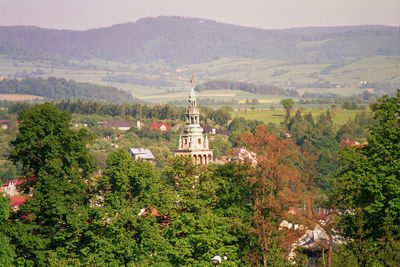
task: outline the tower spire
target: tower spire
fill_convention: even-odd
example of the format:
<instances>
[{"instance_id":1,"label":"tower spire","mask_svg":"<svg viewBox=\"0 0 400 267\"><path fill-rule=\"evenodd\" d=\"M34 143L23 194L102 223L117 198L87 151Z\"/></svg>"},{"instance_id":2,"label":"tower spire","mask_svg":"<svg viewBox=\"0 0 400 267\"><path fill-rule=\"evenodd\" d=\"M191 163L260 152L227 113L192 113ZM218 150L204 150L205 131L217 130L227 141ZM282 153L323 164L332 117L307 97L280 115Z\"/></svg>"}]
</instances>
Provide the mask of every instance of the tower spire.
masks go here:
<instances>
[{"instance_id":1,"label":"tower spire","mask_svg":"<svg viewBox=\"0 0 400 267\"><path fill-rule=\"evenodd\" d=\"M194 107L197 103L196 102L196 95L194 90L195 88L194 78L197 76L193 75L192 74L192 79L190 80L191 86L191 90L190 92L188 101L190 105Z\"/></svg>"},{"instance_id":2,"label":"tower spire","mask_svg":"<svg viewBox=\"0 0 400 267\"><path fill-rule=\"evenodd\" d=\"M200 164L208 164L213 161L213 151L209 149L208 137L203 134L203 129L200 125L200 111L197 105L196 100L196 95L194 91L194 81L195 75L192 75L192 79L190 80L191 86L188 101L189 104L186 110L186 123L185 127L183 131L183 135L179 137L178 148L175 152L175 155L183 155L192 157L194 161Z\"/></svg>"}]
</instances>

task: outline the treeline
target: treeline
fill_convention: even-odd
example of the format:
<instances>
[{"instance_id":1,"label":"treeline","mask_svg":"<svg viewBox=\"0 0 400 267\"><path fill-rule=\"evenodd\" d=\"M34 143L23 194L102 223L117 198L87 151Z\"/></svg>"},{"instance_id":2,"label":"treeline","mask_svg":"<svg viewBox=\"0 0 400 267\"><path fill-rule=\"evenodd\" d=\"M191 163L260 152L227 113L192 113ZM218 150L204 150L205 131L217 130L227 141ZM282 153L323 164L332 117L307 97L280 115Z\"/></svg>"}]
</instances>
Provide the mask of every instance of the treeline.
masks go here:
<instances>
[{"instance_id":1,"label":"treeline","mask_svg":"<svg viewBox=\"0 0 400 267\"><path fill-rule=\"evenodd\" d=\"M150 79L146 78L136 75L127 75L121 74L119 75L109 75L102 78L102 81L111 82L123 83L150 86L163 86L167 87L174 86L176 85L174 83L169 81L162 77L160 78Z\"/></svg>"},{"instance_id":2,"label":"treeline","mask_svg":"<svg viewBox=\"0 0 400 267\"><path fill-rule=\"evenodd\" d=\"M61 112L67 111L73 114L94 115L118 117L136 119L150 119L156 121L166 120L175 121L185 121L185 108L168 105L157 105L151 106L139 103L134 104L122 103L124 104L99 102L91 101L83 101L79 100L75 101L64 101L55 102L51 103L56 106L58 110L63 111ZM205 123L210 120L219 125L226 125L229 120L231 119L230 114L226 108L216 109L201 107L201 120ZM29 109L32 105L26 102L18 102L8 106L8 113L13 114L18 114L25 109Z\"/></svg>"},{"instance_id":3,"label":"treeline","mask_svg":"<svg viewBox=\"0 0 400 267\"><path fill-rule=\"evenodd\" d=\"M362 93L358 94L348 97L341 96L337 94L331 93L320 93L306 92L302 95L302 99L301 99L296 103L300 104L331 104L333 105L350 103L359 104L363 104L367 105L375 101L384 95L381 93L369 93L367 90Z\"/></svg>"},{"instance_id":4,"label":"treeline","mask_svg":"<svg viewBox=\"0 0 400 267\"><path fill-rule=\"evenodd\" d=\"M50 77L46 79L40 78L25 78L21 80L15 79L4 79L0 81L0 94L27 94L41 96L47 99L54 100L81 99L122 103L123 102L139 102L130 94L111 86L102 86L90 83L82 82L77 82L73 80L68 80L61 78Z\"/></svg>"},{"instance_id":5,"label":"treeline","mask_svg":"<svg viewBox=\"0 0 400 267\"><path fill-rule=\"evenodd\" d=\"M241 82L221 80L212 80L214 81L209 81L203 84L196 86L195 90L199 92L206 90L222 90L220 89L238 90L248 92L256 94L266 94L279 95L296 97L299 96L298 92L294 90L278 88L278 87L270 85L258 85L253 83L247 82Z\"/></svg>"},{"instance_id":6,"label":"treeline","mask_svg":"<svg viewBox=\"0 0 400 267\"><path fill-rule=\"evenodd\" d=\"M234 99L235 98L228 99L224 99L206 98L199 98L198 97L197 102L200 106L224 106L235 105L239 104L239 101ZM185 100L175 100L173 101L168 101L169 106L170 105L177 106L185 106L187 105L187 101Z\"/></svg>"}]
</instances>

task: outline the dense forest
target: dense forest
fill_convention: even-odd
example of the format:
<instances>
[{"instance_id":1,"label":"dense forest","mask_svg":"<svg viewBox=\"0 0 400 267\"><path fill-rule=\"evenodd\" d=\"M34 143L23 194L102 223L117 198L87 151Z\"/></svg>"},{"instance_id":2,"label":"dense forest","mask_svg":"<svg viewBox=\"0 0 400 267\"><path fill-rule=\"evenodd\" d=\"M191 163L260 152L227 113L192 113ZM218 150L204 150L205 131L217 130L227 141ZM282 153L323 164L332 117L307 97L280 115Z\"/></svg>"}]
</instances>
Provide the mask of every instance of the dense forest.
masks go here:
<instances>
[{"instance_id":1,"label":"dense forest","mask_svg":"<svg viewBox=\"0 0 400 267\"><path fill-rule=\"evenodd\" d=\"M0 94L26 94L40 96L44 97L45 99L56 100L66 100L70 99L75 100L79 99L86 100L106 101L114 103L129 102L138 102L138 100L134 99L131 94L111 86L104 86L88 83L78 82L61 78L50 77L46 79L40 78L25 78L20 80L18 79L4 79L0 80Z\"/></svg>"},{"instance_id":2,"label":"dense forest","mask_svg":"<svg viewBox=\"0 0 400 267\"><path fill-rule=\"evenodd\" d=\"M228 90L237 90L244 91L256 94L266 94L275 95L290 96L294 97L299 96L298 92L294 90L278 88L278 87L270 85L258 85L253 83L247 82L235 82L231 81L213 80L196 86L195 90L199 92L206 90L219 90L223 89Z\"/></svg>"},{"instance_id":3,"label":"dense forest","mask_svg":"<svg viewBox=\"0 0 400 267\"><path fill-rule=\"evenodd\" d=\"M326 253L317 257L319 266L396 266L400 261L399 153L399 134L400 90L395 97L386 96L371 105L373 117L364 111L339 128L332 123L333 109L314 119L310 113L292 112L290 100L285 101L286 117L281 125L264 125L259 122L236 118L228 125L226 120L217 121L213 114L216 110L206 110L207 117L218 125L227 127L232 133L227 141L238 147L244 147L256 155L256 161L228 162L224 164L198 165L188 158L168 157L160 168L148 162L134 161L125 148L114 148L107 154L104 166L99 167L91 149L96 138L92 128L75 128L70 124L72 117L69 111L60 112L54 104L46 103L20 108L18 118L20 125L11 142L9 158L18 168L23 183L18 187L22 193L30 196L18 210L10 210L8 197L0 196L0 264L7 266L19 265L38 266L48 265L75 266L99 265L152 266L207 266L214 255L226 256L220 266L286 266L291 264L307 266L307 251L299 249L289 258L294 231L282 230L281 221L286 220L311 228L320 227L327 235L320 249ZM147 138L161 138L167 143L169 137L135 129L125 134ZM361 145L344 148L340 144L349 140L359 140ZM325 207L326 213L316 213L317 207ZM71 108L74 103L62 102Z\"/></svg>"},{"instance_id":4,"label":"dense forest","mask_svg":"<svg viewBox=\"0 0 400 267\"><path fill-rule=\"evenodd\" d=\"M265 30L226 24L204 19L173 17L142 18L134 23L128 23L84 31L56 30L25 26L0 27L0 53L22 59L51 59L56 60L98 58L119 61L151 62L162 60L170 64L190 64L208 61L221 57L263 58L284 60L295 63L333 63L343 59L381 55L400 55L400 50L397 45L400 41L400 28L383 26L359 26L306 28L279 30Z\"/></svg>"}]
</instances>

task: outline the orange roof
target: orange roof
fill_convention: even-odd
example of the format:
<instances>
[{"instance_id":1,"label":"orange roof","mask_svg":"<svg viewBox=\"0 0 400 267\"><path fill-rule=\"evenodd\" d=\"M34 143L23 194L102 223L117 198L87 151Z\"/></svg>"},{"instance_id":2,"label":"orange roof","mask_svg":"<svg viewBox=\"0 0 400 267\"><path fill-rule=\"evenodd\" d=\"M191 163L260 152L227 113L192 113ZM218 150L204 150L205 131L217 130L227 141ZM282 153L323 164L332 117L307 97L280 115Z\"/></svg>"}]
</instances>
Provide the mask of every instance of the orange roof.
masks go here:
<instances>
[{"instance_id":1,"label":"orange roof","mask_svg":"<svg viewBox=\"0 0 400 267\"><path fill-rule=\"evenodd\" d=\"M10 204L11 207L20 206L18 205L24 204L29 197L30 196L11 196L9 197L11 201Z\"/></svg>"}]
</instances>

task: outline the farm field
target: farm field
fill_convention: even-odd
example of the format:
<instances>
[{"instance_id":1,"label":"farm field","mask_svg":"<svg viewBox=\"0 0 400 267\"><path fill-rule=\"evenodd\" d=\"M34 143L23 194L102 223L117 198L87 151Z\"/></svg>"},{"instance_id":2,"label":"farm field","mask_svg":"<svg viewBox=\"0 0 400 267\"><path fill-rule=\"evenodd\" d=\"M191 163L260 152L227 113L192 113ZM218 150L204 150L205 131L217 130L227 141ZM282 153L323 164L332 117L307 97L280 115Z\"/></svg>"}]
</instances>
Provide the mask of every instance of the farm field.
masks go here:
<instances>
[{"instance_id":1,"label":"farm field","mask_svg":"<svg viewBox=\"0 0 400 267\"><path fill-rule=\"evenodd\" d=\"M286 111L282 109L268 109L266 110L257 110L237 111L231 112L232 118L238 117L242 117L246 119L254 120L258 120L262 121L266 123L274 123L278 125L283 121ZM334 124L339 126L345 124L350 118L354 118L356 114L363 112L362 110L347 110L337 109L332 112L332 119ZM326 112L328 109L306 109L302 110L303 115L304 114L309 112L313 115L314 119L321 114ZM296 114L296 110L292 110L292 114Z\"/></svg>"},{"instance_id":2,"label":"farm field","mask_svg":"<svg viewBox=\"0 0 400 267\"><path fill-rule=\"evenodd\" d=\"M165 103L172 100L184 99L189 89L189 80L192 74L196 74L196 83L200 84L207 81L220 79L235 81L243 81L275 85L284 88L295 89L301 94L305 92L323 93L332 93L347 96L361 93L366 89L360 89L360 81L377 82L387 82L393 84L400 84L400 57L393 56L389 57L380 56L353 60L334 66L326 64L291 64L283 61L262 59L236 58L223 58L190 66L174 67L161 62L146 64L126 63L96 59L86 60L74 60L59 62L52 62L43 60L33 61L12 60L0 54L0 77L22 77L26 75L34 77L55 77L112 86L130 92L136 97L150 103ZM273 105L278 100L287 97L253 94L228 90L219 90L212 92L204 92L198 96L220 99L227 98L239 101L255 98L265 107L269 107L269 102ZM316 88L310 85L326 82L339 85L336 88Z\"/></svg>"},{"instance_id":3,"label":"farm field","mask_svg":"<svg viewBox=\"0 0 400 267\"><path fill-rule=\"evenodd\" d=\"M41 100L44 98L40 96L39 96L23 94L0 94L0 102L1 100L10 101L28 101L37 100Z\"/></svg>"}]
</instances>

